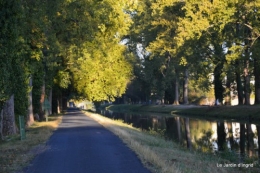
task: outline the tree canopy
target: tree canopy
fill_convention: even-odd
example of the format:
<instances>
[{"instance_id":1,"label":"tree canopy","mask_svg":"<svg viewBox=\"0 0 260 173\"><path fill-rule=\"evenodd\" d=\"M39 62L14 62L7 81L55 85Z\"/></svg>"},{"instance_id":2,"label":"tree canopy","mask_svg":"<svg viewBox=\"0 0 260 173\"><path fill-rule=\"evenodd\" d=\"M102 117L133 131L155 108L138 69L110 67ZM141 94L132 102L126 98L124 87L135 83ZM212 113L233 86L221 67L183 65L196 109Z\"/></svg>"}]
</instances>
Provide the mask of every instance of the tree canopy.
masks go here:
<instances>
[{"instance_id":1,"label":"tree canopy","mask_svg":"<svg viewBox=\"0 0 260 173\"><path fill-rule=\"evenodd\" d=\"M112 101L124 95L125 99L132 102L147 102L151 100L178 104L192 102L194 97L198 92L202 96L213 90L214 99L229 105L232 97L237 97L240 104L249 104L252 93L255 97L255 104L260 104L260 76L259 49L260 23L259 19L260 3L256 0L233 0L229 1L221 0L166 0L162 1L152 0L137 1L133 0L47 0L41 1L37 0L13 1L0 0L0 33L0 64L1 68L0 83L0 109L13 94L16 107L15 114L27 115L28 106L28 94L32 91L34 114L38 113L43 114L43 100L50 99L55 100L57 106L63 104L63 96L76 95L91 101ZM29 80L33 80L32 85L29 86ZM52 99L52 89L54 94Z\"/></svg>"},{"instance_id":2,"label":"tree canopy","mask_svg":"<svg viewBox=\"0 0 260 173\"><path fill-rule=\"evenodd\" d=\"M145 48L151 53L146 61L151 61L152 58L161 59L160 65L158 69L165 78L162 78L172 84L163 89L168 96L170 89L174 94L176 103L186 96L178 96L179 92L185 93L185 89L178 88L178 86L187 82L187 73L189 79L193 86L189 85L189 90L199 90L210 91L213 85L215 99L222 103L229 104L230 96L239 98L239 104L249 104L252 91L251 83L258 83L258 59L255 47L258 43L259 39L258 29L259 21L258 15L259 11L259 2L255 1L225 1L221 0L189 1L172 0L160 1L153 1L147 0L139 3L140 6L134 15L134 23L131 38L145 37ZM162 92L161 78L158 82L159 86L149 93L157 94ZM256 84L254 89L255 91L255 104L259 103L259 89ZM153 85L147 81L147 85ZM160 93L156 99L160 99ZM172 77L167 79L167 75Z\"/></svg>"}]
</instances>

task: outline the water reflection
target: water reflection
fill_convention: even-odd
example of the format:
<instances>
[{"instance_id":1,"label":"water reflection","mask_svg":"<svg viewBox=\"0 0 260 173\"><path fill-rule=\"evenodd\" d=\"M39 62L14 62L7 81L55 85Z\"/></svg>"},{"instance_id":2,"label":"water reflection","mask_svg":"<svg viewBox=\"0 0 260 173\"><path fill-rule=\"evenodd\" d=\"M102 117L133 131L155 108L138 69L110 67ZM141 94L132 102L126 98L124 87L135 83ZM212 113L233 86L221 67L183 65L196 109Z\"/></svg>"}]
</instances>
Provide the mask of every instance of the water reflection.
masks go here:
<instances>
[{"instance_id":1,"label":"water reflection","mask_svg":"<svg viewBox=\"0 0 260 173\"><path fill-rule=\"evenodd\" d=\"M184 118L185 126L185 132L186 136L185 134L187 146L188 149L192 149L191 136L190 131L190 127L189 118ZM179 116L178 119L180 119Z\"/></svg>"},{"instance_id":2,"label":"water reflection","mask_svg":"<svg viewBox=\"0 0 260 173\"><path fill-rule=\"evenodd\" d=\"M240 148L240 157L242 158L240 158L243 163L245 156L245 124L244 123L240 123L240 144L239 142Z\"/></svg>"},{"instance_id":3,"label":"water reflection","mask_svg":"<svg viewBox=\"0 0 260 173\"><path fill-rule=\"evenodd\" d=\"M131 124L135 127L148 131L151 130L159 132L163 132L166 139L175 141L188 148L193 149L200 150L204 152L221 152L226 151L236 153L239 162L243 162L246 156L252 157L256 157L260 154L260 150L258 150L260 143L259 141L260 125L258 124L243 123L227 121L216 121L196 119L187 117L175 116L165 116L150 114L151 115L146 115L123 113L114 113L110 111L100 110L100 114L113 119L118 119L122 120L126 123Z\"/></svg>"}]
</instances>

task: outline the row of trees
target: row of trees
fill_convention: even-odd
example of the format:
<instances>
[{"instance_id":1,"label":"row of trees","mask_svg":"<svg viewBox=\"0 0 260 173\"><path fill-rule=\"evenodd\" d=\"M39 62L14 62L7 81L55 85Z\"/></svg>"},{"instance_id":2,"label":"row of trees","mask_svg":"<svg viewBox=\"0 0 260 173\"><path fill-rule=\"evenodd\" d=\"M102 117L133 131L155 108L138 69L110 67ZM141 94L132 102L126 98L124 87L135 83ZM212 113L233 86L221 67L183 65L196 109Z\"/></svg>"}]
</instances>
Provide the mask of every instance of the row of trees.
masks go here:
<instances>
[{"instance_id":1,"label":"row of trees","mask_svg":"<svg viewBox=\"0 0 260 173\"><path fill-rule=\"evenodd\" d=\"M0 0L0 80L0 139L3 140L5 136L11 135L17 133L17 120L19 115L25 116L27 120L27 125L30 126L34 121L35 114L39 114L39 120L43 120L46 112L44 108L48 100L52 106L52 110L58 113L62 108L62 104L67 105L64 96L74 97L76 95L92 101L111 100L125 92L126 85L131 75L131 67L129 62L125 60L125 46L118 44L123 36L127 32L132 20L128 12L132 5L131 1L120 0L115 2L111 0L12 0Z\"/></svg>"},{"instance_id":2,"label":"row of trees","mask_svg":"<svg viewBox=\"0 0 260 173\"><path fill-rule=\"evenodd\" d=\"M187 104L190 99L189 90L208 92L212 85L209 75L213 74L214 95L221 103L224 99L226 104L230 104L231 91L236 92L239 99L239 104L250 104L250 96L251 92L250 81L254 78L255 104L260 104L260 80L259 43L260 29L259 13L260 3L256 0L231 0L227 2L223 0L202 0L198 1L166 0L162 1L152 0L137 1L133 0L76 0L0 0L0 69L0 135L2 140L5 135L16 134L15 118L19 115L27 115L27 125L31 125L34 120L34 115L38 114L41 120L44 118L44 108L47 98L57 114L61 108L63 97L70 94L69 98L82 98L92 101L113 100L126 92L128 97L142 101L148 101L153 97L157 99L166 100L178 105L180 100ZM184 89L179 89L182 82Z\"/></svg>"},{"instance_id":3,"label":"row of trees","mask_svg":"<svg viewBox=\"0 0 260 173\"><path fill-rule=\"evenodd\" d=\"M139 100L146 101L154 94L156 99L165 100L178 105L180 100L186 104L191 100L191 96L188 91L202 92L207 93L213 84L215 99L222 103L231 105L231 93L238 97L239 105L250 105L250 93L255 93L255 104L260 104L260 71L259 52L260 20L259 16L260 10L260 2L256 0L232 0L228 1L220 0L202 0L198 1L190 0L167 0L163 1L149 0L140 1L137 9L133 16L134 24L133 22L131 33L128 38L129 42L129 49L137 55L141 60L136 62L135 71L136 77L127 94L130 98ZM136 94L138 92L144 95Z\"/></svg>"}]
</instances>

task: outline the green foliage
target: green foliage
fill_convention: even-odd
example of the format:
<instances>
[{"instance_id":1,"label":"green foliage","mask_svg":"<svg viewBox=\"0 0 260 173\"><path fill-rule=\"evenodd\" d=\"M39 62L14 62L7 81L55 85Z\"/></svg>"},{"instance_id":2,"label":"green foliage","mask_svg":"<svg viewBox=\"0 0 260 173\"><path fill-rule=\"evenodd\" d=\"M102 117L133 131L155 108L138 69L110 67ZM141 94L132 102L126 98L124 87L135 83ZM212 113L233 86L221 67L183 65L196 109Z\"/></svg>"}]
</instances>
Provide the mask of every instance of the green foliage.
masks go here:
<instances>
[{"instance_id":1,"label":"green foliage","mask_svg":"<svg viewBox=\"0 0 260 173\"><path fill-rule=\"evenodd\" d=\"M123 11L127 6L123 0L115 2L110 0L100 1L91 1L83 0L81 1L73 2L66 4L64 8L69 10L59 13L62 19L69 22L64 27L69 34L65 36L67 39L62 38L61 41L68 44L65 47L63 54L66 64L68 70L64 70L59 72L55 82L60 81L63 87L71 82L79 94L83 95L88 99L94 101L111 100L122 95L125 91L126 87L131 75L131 68L129 62L124 58L125 50L125 46L119 44L122 37L127 34L128 27L130 26L131 20L130 16ZM69 73L73 76L70 80Z\"/></svg>"},{"instance_id":2,"label":"green foliage","mask_svg":"<svg viewBox=\"0 0 260 173\"><path fill-rule=\"evenodd\" d=\"M21 61L19 64L17 60L13 65L13 67L16 67L16 72L15 70L12 77L15 78L12 80L16 82L12 85L15 89L13 92L15 97L14 98L14 106L15 104L14 110L16 118L18 119L19 116L27 116L28 102L28 95L29 87L28 89L29 78L28 71L25 70L27 70L25 64L21 64L23 63Z\"/></svg>"},{"instance_id":3,"label":"green foliage","mask_svg":"<svg viewBox=\"0 0 260 173\"><path fill-rule=\"evenodd\" d=\"M13 94L17 94L17 98L15 95L15 103L17 106L14 113L22 115L26 115L27 97L25 96L27 92L27 85L24 85L26 81L26 65L24 57L25 55L23 49L23 45L22 47L23 41L22 37L23 35L23 29L20 27L24 25L23 24L24 12L20 1L1 1L0 8L0 23L1 21L0 32L1 37L0 40L0 66L1 70L0 75L0 110L4 102Z\"/></svg>"},{"instance_id":4,"label":"green foliage","mask_svg":"<svg viewBox=\"0 0 260 173\"><path fill-rule=\"evenodd\" d=\"M90 55L87 50L84 50L85 54L76 61L72 70L75 87L79 93L81 93L86 96L88 100L95 101L110 100L114 100L114 97L118 97L122 95L125 91L126 86L130 78L131 74L131 68L129 63L124 59L122 55L124 50L124 46L117 44L112 45L112 46L100 45L98 49L94 49L94 51Z\"/></svg>"},{"instance_id":5,"label":"green foliage","mask_svg":"<svg viewBox=\"0 0 260 173\"><path fill-rule=\"evenodd\" d=\"M191 79L195 81L195 86L202 91L207 91L213 83L215 91L216 98L222 100L224 92L225 82L225 76L229 75L229 82L234 85L235 79L235 74L242 77L242 66L237 66L236 62L244 63L245 59L249 61L249 67L243 67L249 69L249 75L253 72L251 61L253 58L251 52L257 53L258 48L254 46L259 38L259 17L258 17L260 5L257 1L238 1L234 0L228 1L219 0L209 1L208 0L198 1L191 0L185 1L172 0L158 1L147 1L140 2L138 7L133 15L134 23L131 35L131 41L141 43L150 53L150 58L158 58L162 60L154 62L146 65L142 75L138 76L149 86L154 86L152 90L163 90L169 91L171 85L167 85L164 89L160 88L160 83L155 81L159 78L155 75L146 81L145 76L150 76L150 69L157 68L164 77L159 80L168 83L173 83L173 79L181 81L185 76L183 73L184 69L188 69ZM209 78L209 74L214 74L214 82ZM161 64L156 67L153 63L157 63ZM165 61L167 55L170 60ZM256 58L253 63L258 63ZM158 86L153 85L156 83L159 84ZM249 85L244 82L245 86ZM142 41L138 40L139 37Z\"/></svg>"},{"instance_id":6,"label":"green foliage","mask_svg":"<svg viewBox=\"0 0 260 173\"><path fill-rule=\"evenodd\" d=\"M63 71L59 71L56 77L55 79L54 77L54 83L58 84L60 87L65 89L68 88L68 87L71 83L70 76L69 72Z\"/></svg>"},{"instance_id":7,"label":"green foliage","mask_svg":"<svg viewBox=\"0 0 260 173\"><path fill-rule=\"evenodd\" d=\"M34 66L38 71L33 73L32 77L33 81L32 96L34 101L33 102L33 110L34 114L38 113L38 115L41 109L40 99L41 99L42 88L44 80L44 75L43 68L42 64L35 62Z\"/></svg>"},{"instance_id":8,"label":"green foliage","mask_svg":"<svg viewBox=\"0 0 260 173\"><path fill-rule=\"evenodd\" d=\"M110 0L100 1L93 0L65 1L60 0L50 1L29 0L23 1L14 1L1 1L0 11L1 15L0 20L2 24L0 29L1 35L0 44L1 48L0 59L1 70L0 81L0 97L1 107L11 94L15 94L16 113L20 115L25 115L27 108L28 81L30 74L33 79L33 101L34 113L39 113L41 108L40 101L43 83L46 87L46 91L52 88L54 84L66 89L74 89L70 86L83 86L82 80L78 80L78 76L84 75L83 73L91 71L90 78L99 74L100 78L86 88L76 87L82 95L93 100L113 100L114 98L123 94L131 75L131 67L127 60L124 58L125 50L124 46L119 45L121 38L127 34L131 21L130 15L124 12L126 11L131 12L131 9L125 9L134 7L135 3L127 2L123 0L115 2ZM83 63L77 60L81 58L87 61ZM84 63L88 63L93 66L89 66ZM91 58L87 55L90 54ZM81 72L75 70L81 70Z\"/></svg>"},{"instance_id":9,"label":"green foliage","mask_svg":"<svg viewBox=\"0 0 260 173\"><path fill-rule=\"evenodd\" d=\"M131 79L133 85L128 87L134 92L127 92L134 98L144 100L150 99L151 93L155 99L165 98L165 92L172 98L175 85L173 80L179 80L181 84L185 77L184 70L188 70L190 74L190 91L207 92L211 89L212 82L208 74L214 74L215 80L216 97L223 95L224 80L228 73L231 84L235 82L235 76L242 76L242 65L245 60L250 60L248 69L249 74L253 74L252 61L258 68L260 25L259 19L260 5L259 1L239 1L233 0L229 1L219 0L210 1L206 0L198 1L191 0L183 1L176 0L154 1L146 0L142 1L84 0L48 0L44 1L34 0L16 1L12 0L0 2L0 65L1 69L0 76L0 109L11 94L15 94L16 114L26 114L28 86L29 75L33 75L33 91L35 112L39 111L40 107L39 102L43 81L48 91L55 85L62 89L69 90L93 101L112 100L126 92L127 85ZM120 44L123 38L129 39L127 52L125 46ZM137 46L140 46L142 50L138 50Z\"/></svg>"}]
</instances>

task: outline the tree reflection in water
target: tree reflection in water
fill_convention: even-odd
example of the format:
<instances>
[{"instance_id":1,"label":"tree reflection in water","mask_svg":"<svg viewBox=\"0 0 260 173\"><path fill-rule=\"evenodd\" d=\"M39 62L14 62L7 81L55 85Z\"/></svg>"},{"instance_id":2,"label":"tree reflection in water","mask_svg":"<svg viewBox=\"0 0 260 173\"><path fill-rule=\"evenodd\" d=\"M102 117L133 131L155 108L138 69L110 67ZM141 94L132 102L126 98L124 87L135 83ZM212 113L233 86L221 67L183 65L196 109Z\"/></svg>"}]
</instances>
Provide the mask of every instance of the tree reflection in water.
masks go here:
<instances>
[{"instance_id":1,"label":"tree reflection in water","mask_svg":"<svg viewBox=\"0 0 260 173\"><path fill-rule=\"evenodd\" d=\"M260 156L259 158L260 154L260 148L259 150L260 143L260 139L259 141L260 137L260 125L258 125L256 126L257 130L257 136L258 142L257 140L258 148L258 161L260 165Z\"/></svg>"},{"instance_id":2,"label":"tree reflection in water","mask_svg":"<svg viewBox=\"0 0 260 173\"><path fill-rule=\"evenodd\" d=\"M244 123L240 123L240 162L244 162L245 156L245 125Z\"/></svg>"},{"instance_id":3,"label":"tree reflection in water","mask_svg":"<svg viewBox=\"0 0 260 173\"><path fill-rule=\"evenodd\" d=\"M217 122L217 137L218 151L224 151L226 142L226 138L225 127L224 122Z\"/></svg>"},{"instance_id":4,"label":"tree reflection in water","mask_svg":"<svg viewBox=\"0 0 260 173\"><path fill-rule=\"evenodd\" d=\"M197 149L203 152L209 152L216 151L217 149L216 140L214 139L212 139L213 131L211 130L205 131L207 130L202 130L202 136L198 139L195 140L196 146Z\"/></svg>"},{"instance_id":5,"label":"tree reflection in water","mask_svg":"<svg viewBox=\"0 0 260 173\"><path fill-rule=\"evenodd\" d=\"M233 134L232 122L227 122L227 137L228 139L227 144L229 149L230 147L230 150L233 150L234 148L234 143L235 145Z\"/></svg>"},{"instance_id":6,"label":"tree reflection in water","mask_svg":"<svg viewBox=\"0 0 260 173\"><path fill-rule=\"evenodd\" d=\"M189 118L184 118L185 120L185 128L186 136L187 148L191 150L192 148L191 137L190 133L190 129Z\"/></svg>"},{"instance_id":7,"label":"tree reflection in water","mask_svg":"<svg viewBox=\"0 0 260 173\"><path fill-rule=\"evenodd\" d=\"M197 149L203 152L218 152L222 154L228 154L236 157L239 162L243 162L247 157L258 157L260 154L260 150L257 149L260 145L259 138L260 128L260 124L258 125L247 123L242 123L227 121L219 121L196 119L188 117L175 116L148 115L124 113L112 113L104 110L101 114L102 114L113 119L120 119L126 123L131 124L135 127L139 128L143 130L150 130L157 131L164 136L167 140L171 140L179 143L185 146L191 150L192 149L196 150Z\"/></svg>"},{"instance_id":8,"label":"tree reflection in water","mask_svg":"<svg viewBox=\"0 0 260 173\"><path fill-rule=\"evenodd\" d=\"M254 154L254 141L253 137L254 139L254 134L252 130L251 124L249 123L247 123L246 126L247 132L246 130L247 134L246 132L247 136L247 150L249 157L252 157Z\"/></svg>"}]
</instances>

